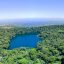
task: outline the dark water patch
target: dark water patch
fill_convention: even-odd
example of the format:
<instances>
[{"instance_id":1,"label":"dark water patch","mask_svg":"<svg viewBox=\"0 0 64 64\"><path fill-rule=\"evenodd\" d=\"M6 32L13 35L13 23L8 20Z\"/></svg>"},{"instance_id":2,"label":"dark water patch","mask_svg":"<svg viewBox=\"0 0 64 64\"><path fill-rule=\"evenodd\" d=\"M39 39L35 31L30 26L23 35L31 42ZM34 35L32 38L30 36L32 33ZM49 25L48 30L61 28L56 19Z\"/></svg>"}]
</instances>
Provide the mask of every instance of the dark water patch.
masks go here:
<instances>
[{"instance_id":1,"label":"dark water patch","mask_svg":"<svg viewBox=\"0 0 64 64\"><path fill-rule=\"evenodd\" d=\"M11 49L23 47L27 47L32 48L36 47L36 46L38 42L39 40L40 42L40 37L37 36L37 34L25 34L23 35L17 35L13 38L11 39L9 49Z\"/></svg>"}]
</instances>

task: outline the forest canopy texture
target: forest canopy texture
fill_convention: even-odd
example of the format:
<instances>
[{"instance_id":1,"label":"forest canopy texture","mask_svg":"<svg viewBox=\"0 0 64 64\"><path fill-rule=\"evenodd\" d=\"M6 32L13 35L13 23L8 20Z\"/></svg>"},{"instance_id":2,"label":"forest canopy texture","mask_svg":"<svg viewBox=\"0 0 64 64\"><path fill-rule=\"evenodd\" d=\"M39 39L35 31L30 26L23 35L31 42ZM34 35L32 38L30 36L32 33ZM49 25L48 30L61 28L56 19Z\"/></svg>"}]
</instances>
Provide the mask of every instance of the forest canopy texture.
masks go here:
<instances>
[{"instance_id":1,"label":"forest canopy texture","mask_svg":"<svg viewBox=\"0 0 64 64\"><path fill-rule=\"evenodd\" d=\"M10 26L12 27L8 26L1 26L0 29L0 64L64 64L64 25L53 25L51 26L34 27L24 27ZM39 42L38 43L36 48L25 48L27 47L22 48L18 48L10 50L8 48L10 43L10 39L14 37L18 34L20 35L24 34L28 34L29 33L33 33L31 34L36 33L38 33L38 35L42 40Z\"/></svg>"}]
</instances>

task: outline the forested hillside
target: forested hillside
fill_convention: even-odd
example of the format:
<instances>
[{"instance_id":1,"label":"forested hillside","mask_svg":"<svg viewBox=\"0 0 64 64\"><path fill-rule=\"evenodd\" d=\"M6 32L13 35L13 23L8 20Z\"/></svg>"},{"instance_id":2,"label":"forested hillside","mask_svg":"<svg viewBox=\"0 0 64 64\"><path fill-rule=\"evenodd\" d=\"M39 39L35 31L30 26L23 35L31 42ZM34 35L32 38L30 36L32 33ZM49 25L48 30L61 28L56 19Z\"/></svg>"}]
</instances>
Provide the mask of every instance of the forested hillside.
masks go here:
<instances>
[{"instance_id":1,"label":"forested hillside","mask_svg":"<svg viewBox=\"0 0 64 64\"><path fill-rule=\"evenodd\" d=\"M9 26L5 27L7 26L0 27L0 64L64 64L64 25L50 25L52 26L48 26L34 27L19 27L15 26L17 27L14 26L10 27ZM10 39L14 37L18 34L22 35L23 34L28 34L29 33L33 33L31 34L36 33L40 33L38 35L41 39L42 37L42 41L38 42L37 47L35 48L25 48L27 47L23 48L18 48L11 50L8 49L10 43Z\"/></svg>"}]
</instances>

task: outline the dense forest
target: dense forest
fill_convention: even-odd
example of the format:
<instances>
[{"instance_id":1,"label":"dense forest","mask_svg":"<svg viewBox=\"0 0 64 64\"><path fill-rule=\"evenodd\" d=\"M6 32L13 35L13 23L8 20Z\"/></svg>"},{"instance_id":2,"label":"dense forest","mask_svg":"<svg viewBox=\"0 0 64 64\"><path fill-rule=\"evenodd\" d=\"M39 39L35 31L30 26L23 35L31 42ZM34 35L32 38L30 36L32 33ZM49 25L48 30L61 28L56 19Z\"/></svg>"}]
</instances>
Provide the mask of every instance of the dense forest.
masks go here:
<instances>
[{"instance_id":1,"label":"dense forest","mask_svg":"<svg viewBox=\"0 0 64 64\"><path fill-rule=\"evenodd\" d=\"M52 26L48 26L34 27L24 27L10 26L12 27L8 26L0 26L0 64L64 64L64 25L50 25ZM27 47L23 48L18 48L10 50L8 48L10 43L10 39L14 37L18 34L22 34L20 35L24 34L28 34L29 33L40 33L38 35L41 39L42 37L42 41L38 42L38 43L36 48L25 48Z\"/></svg>"}]
</instances>

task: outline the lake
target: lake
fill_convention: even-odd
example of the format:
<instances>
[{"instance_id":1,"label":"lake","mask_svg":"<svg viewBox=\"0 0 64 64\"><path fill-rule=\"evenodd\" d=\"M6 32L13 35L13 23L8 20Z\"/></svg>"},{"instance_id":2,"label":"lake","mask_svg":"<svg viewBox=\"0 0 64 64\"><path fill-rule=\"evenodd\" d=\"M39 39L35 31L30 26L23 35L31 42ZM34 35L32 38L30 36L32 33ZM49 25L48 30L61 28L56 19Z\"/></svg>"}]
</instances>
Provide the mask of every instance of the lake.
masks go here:
<instances>
[{"instance_id":1,"label":"lake","mask_svg":"<svg viewBox=\"0 0 64 64\"><path fill-rule=\"evenodd\" d=\"M36 47L36 46L38 42L39 40L40 42L40 37L37 36L37 34L27 34L23 35L15 35L17 36L11 39L9 49L11 49L23 47L28 47L32 48Z\"/></svg>"}]
</instances>

